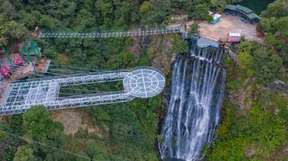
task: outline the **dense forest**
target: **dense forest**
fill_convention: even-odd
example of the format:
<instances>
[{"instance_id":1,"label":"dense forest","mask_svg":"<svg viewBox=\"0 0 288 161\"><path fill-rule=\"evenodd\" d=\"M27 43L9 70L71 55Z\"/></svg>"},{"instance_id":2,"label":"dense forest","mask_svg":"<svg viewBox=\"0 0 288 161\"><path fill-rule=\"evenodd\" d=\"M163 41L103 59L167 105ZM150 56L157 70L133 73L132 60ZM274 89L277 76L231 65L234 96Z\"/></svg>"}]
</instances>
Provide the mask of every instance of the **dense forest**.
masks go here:
<instances>
[{"instance_id":1,"label":"dense forest","mask_svg":"<svg viewBox=\"0 0 288 161\"><path fill-rule=\"evenodd\" d=\"M254 42L243 41L234 47L238 54L239 66L235 65L227 56L224 61L228 74L226 86L226 92L221 125L218 130L215 142L205 149L206 160L217 161L277 161L286 161L288 157L287 153L288 137L288 120L287 95L273 88L273 82L278 79L287 83L288 53L288 0L277 0L261 13L262 18L258 28L265 32L265 42L261 44ZM163 115L166 92L162 95L145 100L135 100L131 103L91 107L78 110L88 114L90 124L98 128L97 132L89 132L85 127L73 135L65 135L63 125L52 118L55 113L49 113L42 107L35 107L24 114L2 118L0 126L0 161L82 161L86 160L109 161L155 161L159 160L156 143L159 136L158 125ZM208 20L208 10L222 10L225 5L234 2L233 0L149 0L39 0L0 0L0 47L9 47L16 43L33 39L30 35L37 25L42 31L75 31L79 32L100 31L121 31L131 29L160 26L169 23L171 16L187 13L191 19ZM137 38L128 38L93 40L65 39L36 40L41 47L44 56L51 59L55 66L61 66L61 71L68 71L68 67L103 70L130 68L137 66L151 65L160 68L166 75L168 86L170 78L170 64L174 55L187 51L187 44L178 36L168 36ZM57 68L50 72L59 72Z\"/></svg>"},{"instance_id":2,"label":"dense forest","mask_svg":"<svg viewBox=\"0 0 288 161\"><path fill-rule=\"evenodd\" d=\"M237 48L240 65L236 66L229 60L225 61L228 71L227 92L223 109L222 122L218 130L217 139L210 149L206 148L207 160L212 161L221 161L226 160L241 161L245 160L250 161L284 161L288 160L287 148L288 142L288 114L287 93L283 93L283 89L276 88L274 80L279 80L287 82L288 28L288 0L276 0L274 3L270 4L266 10L261 13L262 18L259 27L264 31L266 36L263 44L252 42L243 41Z\"/></svg>"}]
</instances>

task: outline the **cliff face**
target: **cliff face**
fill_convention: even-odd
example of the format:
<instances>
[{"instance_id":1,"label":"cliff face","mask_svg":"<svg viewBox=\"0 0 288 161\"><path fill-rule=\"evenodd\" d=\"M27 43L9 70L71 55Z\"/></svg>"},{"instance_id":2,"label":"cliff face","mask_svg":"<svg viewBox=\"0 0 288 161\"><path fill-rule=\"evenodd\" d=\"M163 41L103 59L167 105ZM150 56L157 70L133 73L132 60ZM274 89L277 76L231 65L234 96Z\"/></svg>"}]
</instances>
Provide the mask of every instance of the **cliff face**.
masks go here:
<instances>
[{"instance_id":1,"label":"cliff face","mask_svg":"<svg viewBox=\"0 0 288 161\"><path fill-rule=\"evenodd\" d=\"M149 47L147 52L151 60L151 64L152 66L157 68L164 72L166 74L168 74L170 72L170 68L173 56L172 49L172 43L169 37L160 37L154 39L149 43Z\"/></svg>"},{"instance_id":2,"label":"cliff face","mask_svg":"<svg viewBox=\"0 0 288 161\"><path fill-rule=\"evenodd\" d=\"M159 37L146 37L140 38L142 37L138 37L132 38L133 42L128 49L128 51L132 53L136 58L140 60L140 66L141 65L150 65L154 67L159 69L166 74L170 73L171 64L174 59L176 55L173 50L173 41L171 37L172 36L163 36ZM143 60L145 62L141 62Z\"/></svg>"}]
</instances>

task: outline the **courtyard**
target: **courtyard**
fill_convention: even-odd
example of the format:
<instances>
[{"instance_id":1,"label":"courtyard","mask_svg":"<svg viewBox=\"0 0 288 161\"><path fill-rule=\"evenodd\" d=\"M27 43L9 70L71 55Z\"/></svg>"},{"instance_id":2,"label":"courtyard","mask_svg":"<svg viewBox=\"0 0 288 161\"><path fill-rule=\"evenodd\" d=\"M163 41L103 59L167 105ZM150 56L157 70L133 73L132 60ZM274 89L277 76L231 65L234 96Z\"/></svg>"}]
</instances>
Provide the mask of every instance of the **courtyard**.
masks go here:
<instances>
[{"instance_id":1,"label":"courtyard","mask_svg":"<svg viewBox=\"0 0 288 161\"><path fill-rule=\"evenodd\" d=\"M241 33L241 35L245 37L246 40L255 41L262 43L263 41L263 36L259 36L262 34L258 32L257 31L257 25L255 24L251 24L242 20L241 21L241 17L228 15L222 15L220 22L216 24L211 24L206 21L200 22L199 25L199 32L200 36L208 38L213 40L220 41L218 40L225 41L226 41L228 33L231 32L237 33Z\"/></svg>"}]
</instances>

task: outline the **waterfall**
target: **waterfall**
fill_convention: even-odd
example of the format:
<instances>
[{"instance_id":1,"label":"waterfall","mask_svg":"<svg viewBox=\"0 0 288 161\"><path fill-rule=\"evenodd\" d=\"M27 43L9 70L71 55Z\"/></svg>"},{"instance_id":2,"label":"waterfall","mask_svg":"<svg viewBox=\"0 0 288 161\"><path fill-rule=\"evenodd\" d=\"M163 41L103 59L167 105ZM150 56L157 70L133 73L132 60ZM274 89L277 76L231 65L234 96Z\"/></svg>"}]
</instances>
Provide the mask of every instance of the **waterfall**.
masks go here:
<instances>
[{"instance_id":1,"label":"waterfall","mask_svg":"<svg viewBox=\"0 0 288 161\"><path fill-rule=\"evenodd\" d=\"M223 98L225 75L225 69L220 66L223 52L222 48L207 47L205 48L199 48L196 44L194 39L191 44L190 56L178 56L173 66L172 80L170 98L166 115L162 127L161 134L161 138L159 141L159 148L161 159L168 161L196 161L201 160L203 148L213 140L214 132L219 122L220 116L220 110Z\"/></svg>"}]
</instances>

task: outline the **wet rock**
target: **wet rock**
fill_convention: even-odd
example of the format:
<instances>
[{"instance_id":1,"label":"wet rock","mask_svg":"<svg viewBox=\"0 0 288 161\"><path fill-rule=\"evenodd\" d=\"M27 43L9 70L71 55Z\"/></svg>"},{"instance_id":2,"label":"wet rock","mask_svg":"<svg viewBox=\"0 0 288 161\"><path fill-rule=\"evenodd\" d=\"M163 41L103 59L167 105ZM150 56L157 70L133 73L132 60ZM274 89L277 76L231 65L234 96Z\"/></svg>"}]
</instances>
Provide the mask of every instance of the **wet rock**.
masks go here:
<instances>
[{"instance_id":1,"label":"wet rock","mask_svg":"<svg viewBox=\"0 0 288 161\"><path fill-rule=\"evenodd\" d=\"M252 157L256 152L254 148L252 147L248 147L245 151L245 156L248 157Z\"/></svg>"}]
</instances>

